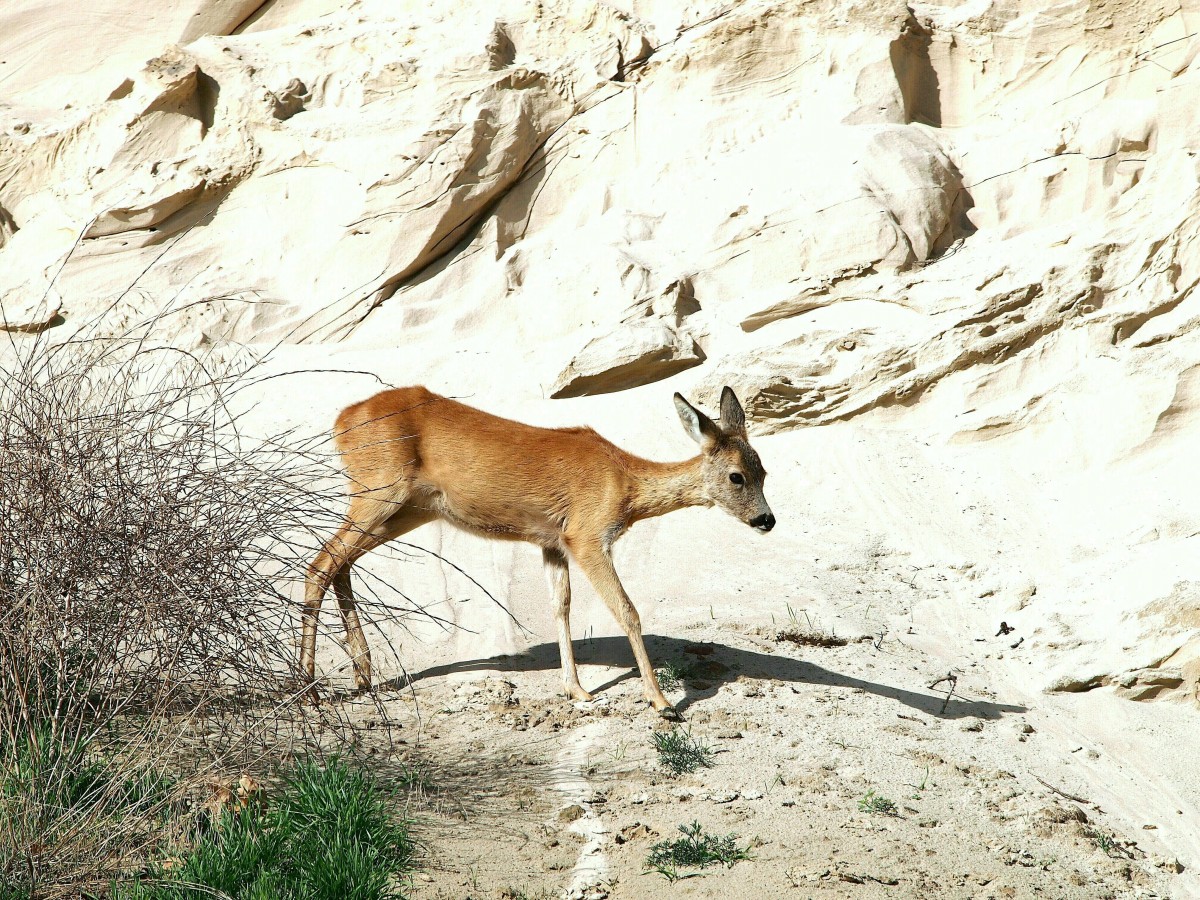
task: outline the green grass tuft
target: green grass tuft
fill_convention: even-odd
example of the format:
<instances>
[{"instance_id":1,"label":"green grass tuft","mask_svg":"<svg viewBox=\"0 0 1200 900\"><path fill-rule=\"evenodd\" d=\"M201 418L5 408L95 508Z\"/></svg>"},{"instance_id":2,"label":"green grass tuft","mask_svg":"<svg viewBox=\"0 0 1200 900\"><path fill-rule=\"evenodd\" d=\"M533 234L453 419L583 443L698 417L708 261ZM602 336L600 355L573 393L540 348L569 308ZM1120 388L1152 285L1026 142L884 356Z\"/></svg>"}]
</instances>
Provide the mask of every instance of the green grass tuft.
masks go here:
<instances>
[{"instance_id":1,"label":"green grass tuft","mask_svg":"<svg viewBox=\"0 0 1200 900\"><path fill-rule=\"evenodd\" d=\"M236 900L385 900L402 897L395 878L408 868L414 847L404 824L392 817L393 796L364 771L352 769L336 758L325 765L301 763L264 810L250 806L234 812L226 811L215 824L198 835L180 862L168 870L160 865L151 878L115 887L115 900L198 900L225 895Z\"/></svg>"},{"instance_id":2,"label":"green grass tuft","mask_svg":"<svg viewBox=\"0 0 1200 900\"><path fill-rule=\"evenodd\" d=\"M710 746L694 738L689 730L677 727L669 731L654 732L653 739L662 766L673 774L678 775L694 772L701 767L712 767L715 753Z\"/></svg>"},{"instance_id":3,"label":"green grass tuft","mask_svg":"<svg viewBox=\"0 0 1200 900\"><path fill-rule=\"evenodd\" d=\"M112 853L111 844L122 838L135 847L162 827L172 787L171 781L138 761L122 760L97 752L87 737L65 736L40 723L22 733L6 736L0 733L0 900L38 896L42 886L35 861L60 855L63 842L70 843L79 832L91 836L89 847L97 856Z\"/></svg>"}]
</instances>

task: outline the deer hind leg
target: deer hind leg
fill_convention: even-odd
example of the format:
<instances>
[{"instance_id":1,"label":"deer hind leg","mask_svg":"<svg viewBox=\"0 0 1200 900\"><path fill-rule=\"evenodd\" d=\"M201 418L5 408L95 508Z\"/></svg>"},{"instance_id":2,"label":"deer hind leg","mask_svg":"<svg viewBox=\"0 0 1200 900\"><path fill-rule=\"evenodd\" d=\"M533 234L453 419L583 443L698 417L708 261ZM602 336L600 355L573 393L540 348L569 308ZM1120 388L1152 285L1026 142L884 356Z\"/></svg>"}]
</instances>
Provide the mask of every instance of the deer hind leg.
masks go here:
<instances>
[{"instance_id":1,"label":"deer hind leg","mask_svg":"<svg viewBox=\"0 0 1200 900\"><path fill-rule=\"evenodd\" d=\"M678 719L678 713L663 695L642 639L640 617L625 591L614 568L609 552L601 547L587 546L573 549L577 560L593 585L627 635L641 676L646 700L665 718Z\"/></svg>"},{"instance_id":2,"label":"deer hind leg","mask_svg":"<svg viewBox=\"0 0 1200 900\"><path fill-rule=\"evenodd\" d=\"M556 616L563 681L566 693L572 700L583 701L593 700L592 695L583 689L579 683L571 636L569 619L571 600L568 561L565 553L559 548L543 548L543 557L547 580L556 605Z\"/></svg>"},{"instance_id":3,"label":"deer hind leg","mask_svg":"<svg viewBox=\"0 0 1200 900\"><path fill-rule=\"evenodd\" d=\"M434 518L430 511L380 500L353 498L346 520L336 534L328 541L309 567L302 621L300 664L302 673L312 685L315 681L315 648L317 624L321 603L331 583L337 596L347 639L347 647L354 665L358 687L369 687L371 675L370 653L359 619L350 581L350 568L361 556L394 538ZM315 698L315 689L309 696Z\"/></svg>"},{"instance_id":4,"label":"deer hind leg","mask_svg":"<svg viewBox=\"0 0 1200 900\"><path fill-rule=\"evenodd\" d=\"M333 577L332 582L333 589L338 601L342 620L346 635L346 647L353 664L356 686L364 691L370 687L372 676L370 651L358 615L351 582L351 564L347 563L340 568Z\"/></svg>"}]
</instances>

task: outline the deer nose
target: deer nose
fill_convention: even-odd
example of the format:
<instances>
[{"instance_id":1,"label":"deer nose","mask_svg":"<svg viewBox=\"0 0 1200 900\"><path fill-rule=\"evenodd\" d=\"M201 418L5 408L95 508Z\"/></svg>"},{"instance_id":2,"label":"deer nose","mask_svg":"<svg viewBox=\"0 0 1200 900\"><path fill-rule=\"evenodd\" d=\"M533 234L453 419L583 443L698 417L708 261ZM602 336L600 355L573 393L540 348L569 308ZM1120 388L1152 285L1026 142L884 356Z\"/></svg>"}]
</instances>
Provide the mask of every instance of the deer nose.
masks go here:
<instances>
[{"instance_id":1,"label":"deer nose","mask_svg":"<svg viewBox=\"0 0 1200 900\"><path fill-rule=\"evenodd\" d=\"M760 515L749 521L749 523L752 527L768 533L775 526L776 520L772 513L768 512Z\"/></svg>"}]
</instances>

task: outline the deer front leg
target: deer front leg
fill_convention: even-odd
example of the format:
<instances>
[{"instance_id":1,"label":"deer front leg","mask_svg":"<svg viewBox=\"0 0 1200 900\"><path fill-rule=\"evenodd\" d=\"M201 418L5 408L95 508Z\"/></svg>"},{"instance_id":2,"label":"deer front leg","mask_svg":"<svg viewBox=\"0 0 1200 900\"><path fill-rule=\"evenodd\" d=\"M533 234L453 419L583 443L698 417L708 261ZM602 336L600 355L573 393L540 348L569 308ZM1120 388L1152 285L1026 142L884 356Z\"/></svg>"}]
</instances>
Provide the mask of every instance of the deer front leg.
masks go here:
<instances>
[{"instance_id":1,"label":"deer front leg","mask_svg":"<svg viewBox=\"0 0 1200 900\"><path fill-rule=\"evenodd\" d=\"M643 641L639 615L625 591L614 568L609 552L604 547L590 546L572 548L577 560L593 585L627 635L641 676L646 699L664 718L679 719L678 713L662 693Z\"/></svg>"},{"instance_id":2,"label":"deer front leg","mask_svg":"<svg viewBox=\"0 0 1200 900\"><path fill-rule=\"evenodd\" d=\"M565 691L573 701L590 701L594 697L582 688L579 682L571 635L569 619L571 600L568 561L564 552L556 548L543 548L543 557L547 580L556 605L556 615L562 674Z\"/></svg>"}]
</instances>

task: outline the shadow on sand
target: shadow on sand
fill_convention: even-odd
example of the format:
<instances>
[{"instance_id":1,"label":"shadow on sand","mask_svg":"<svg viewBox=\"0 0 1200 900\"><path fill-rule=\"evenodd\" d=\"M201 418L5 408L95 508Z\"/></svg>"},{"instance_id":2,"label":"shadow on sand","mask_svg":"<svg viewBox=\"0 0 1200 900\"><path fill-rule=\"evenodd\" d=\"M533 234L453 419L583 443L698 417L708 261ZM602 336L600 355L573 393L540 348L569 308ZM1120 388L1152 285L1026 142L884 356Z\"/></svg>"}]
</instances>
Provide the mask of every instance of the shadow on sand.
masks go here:
<instances>
[{"instance_id":1,"label":"shadow on sand","mask_svg":"<svg viewBox=\"0 0 1200 900\"><path fill-rule=\"evenodd\" d=\"M652 659L660 664L669 660L686 664L690 671L686 680L685 697L675 705L680 713L699 700L714 696L722 685L736 681L741 676L795 683L857 689L893 700L923 714L942 719L976 718L994 720L1006 713L1024 713L1027 707L968 699L955 695L946 703L946 693L920 692L869 681L832 671L815 664L780 654L770 654L738 649L719 643L695 642L669 637L646 635L645 639ZM509 672L559 669L558 644L542 643L531 647L523 654L464 661L431 667L386 684L385 688L398 689L424 679L455 673L485 670ZM638 677L629 643L623 635L575 641L576 655L578 663L628 668L626 672L600 685L583 685L595 695L626 679Z\"/></svg>"}]
</instances>

